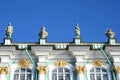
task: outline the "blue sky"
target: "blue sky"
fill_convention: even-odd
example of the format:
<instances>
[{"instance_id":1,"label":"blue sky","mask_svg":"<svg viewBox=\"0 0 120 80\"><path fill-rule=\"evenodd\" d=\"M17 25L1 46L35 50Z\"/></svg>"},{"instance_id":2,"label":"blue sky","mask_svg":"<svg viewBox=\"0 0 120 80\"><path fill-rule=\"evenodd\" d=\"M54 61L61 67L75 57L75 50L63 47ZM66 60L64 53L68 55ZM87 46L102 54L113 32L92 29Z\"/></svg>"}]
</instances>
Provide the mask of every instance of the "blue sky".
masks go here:
<instances>
[{"instance_id":1,"label":"blue sky","mask_svg":"<svg viewBox=\"0 0 120 80\"><path fill-rule=\"evenodd\" d=\"M47 41L50 42L72 42L74 37L75 37L74 30L75 24L78 22L81 30L81 37L83 42L107 42L107 39L105 35L104 34L107 28L111 28L115 33L115 37L117 40L117 42L120 42L120 33L119 29L120 25L120 0L0 0L0 43L4 42L3 41L3 38L5 38L5 29L7 26L9 21L10 22L11 22L14 28L14 30L12 38L13 42L38 42L38 33L40 30L42 26L46 26L46 29L49 34L48 38L47 36Z\"/></svg>"}]
</instances>

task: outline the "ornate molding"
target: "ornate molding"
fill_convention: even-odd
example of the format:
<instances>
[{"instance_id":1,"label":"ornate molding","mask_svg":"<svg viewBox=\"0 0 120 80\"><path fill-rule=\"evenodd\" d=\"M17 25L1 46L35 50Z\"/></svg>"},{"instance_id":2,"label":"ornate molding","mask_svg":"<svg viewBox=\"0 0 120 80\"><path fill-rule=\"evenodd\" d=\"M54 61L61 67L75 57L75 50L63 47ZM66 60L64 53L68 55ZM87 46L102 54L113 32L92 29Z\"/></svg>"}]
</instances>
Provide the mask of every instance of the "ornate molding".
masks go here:
<instances>
[{"instance_id":1,"label":"ornate molding","mask_svg":"<svg viewBox=\"0 0 120 80\"><path fill-rule=\"evenodd\" d=\"M7 75L8 71L8 67L0 67L0 74L3 74Z\"/></svg>"},{"instance_id":2,"label":"ornate molding","mask_svg":"<svg viewBox=\"0 0 120 80\"><path fill-rule=\"evenodd\" d=\"M103 63L103 62L99 60L96 60L91 63L96 67L100 67Z\"/></svg>"},{"instance_id":3,"label":"ornate molding","mask_svg":"<svg viewBox=\"0 0 120 80\"><path fill-rule=\"evenodd\" d=\"M55 66L59 67L63 67L67 65L67 62L64 61L59 59L59 60L55 62Z\"/></svg>"},{"instance_id":4,"label":"ornate molding","mask_svg":"<svg viewBox=\"0 0 120 80\"><path fill-rule=\"evenodd\" d=\"M39 74L45 74L46 72L46 66L37 66L37 70Z\"/></svg>"},{"instance_id":5,"label":"ornate molding","mask_svg":"<svg viewBox=\"0 0 120 80\"><path fill-rule=\"evenodd\" d=\"M28 59L24 59L17 62L17 63L19 67L28 67L30 65L30 61L26 60Z\"/></svg>"},{"instance_id":6,"label":"ornate molding","mask_svg":"<svg viewBox=\"0 0 120 80\"><path fill-rule=\"evenodd\" d=\"M114 70L116 74L120 74L120 66L114 66Z\"/></svg>"},{"instance_id":7,"label":"ornate molding","mask_svg":"<svg viewBox=\"0 0 120 80\"><path fill-rule=\"evenodd\" d=\"M85 71L85 66L76 66L75 68L75 72L78 74L83 74Z\"/></svg>"}]
</instances>

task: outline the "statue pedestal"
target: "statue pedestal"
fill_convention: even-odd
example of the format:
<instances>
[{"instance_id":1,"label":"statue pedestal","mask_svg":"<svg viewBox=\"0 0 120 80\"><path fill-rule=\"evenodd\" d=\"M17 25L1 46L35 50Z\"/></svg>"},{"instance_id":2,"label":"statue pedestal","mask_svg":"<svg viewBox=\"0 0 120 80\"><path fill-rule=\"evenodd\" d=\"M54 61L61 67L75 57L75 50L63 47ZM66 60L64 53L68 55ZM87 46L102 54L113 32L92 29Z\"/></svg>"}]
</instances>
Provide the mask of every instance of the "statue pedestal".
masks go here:
<instances>
[{"instance_id":1,"label":"statue pedestal","mask_svg":"<svg viewBox=\"0 0 120 80\"><path fill-rule=\"evenodd\" d=\"M114 38L112 38L108 40L108 42L110 45L114 45L116 43L116 39Z\"/></svg>"},{"instance_id":2,"label":"statue pedestal","mask_svg":"<svg viewBox=\"0 0 120 80\"><path fill-rule=\"evenodd\" d=\"M12 39L10 38L4 38L4 44L7 45L11 45L12 41Z\"/></svg>"},{"instance_id":3,"label":"statue pedestal","mask_svg":"<svg viewBox=\"0 0 120 80\"><path fill-rule=\"evenodd\" d=\"M39 39L40 46L41 45L47 44L46 43L46 39Z\"/></svg>"},{"instance_id":4,"label":"statue pedestal","mask_svg":"<svg viewBox=\"0 0 120 80\"><path fill-rule=\"evenodd\" d=\"M77 46L78 45L81 43L81 38L74 38L74 42Z\"/></svg>"}]
</instances>

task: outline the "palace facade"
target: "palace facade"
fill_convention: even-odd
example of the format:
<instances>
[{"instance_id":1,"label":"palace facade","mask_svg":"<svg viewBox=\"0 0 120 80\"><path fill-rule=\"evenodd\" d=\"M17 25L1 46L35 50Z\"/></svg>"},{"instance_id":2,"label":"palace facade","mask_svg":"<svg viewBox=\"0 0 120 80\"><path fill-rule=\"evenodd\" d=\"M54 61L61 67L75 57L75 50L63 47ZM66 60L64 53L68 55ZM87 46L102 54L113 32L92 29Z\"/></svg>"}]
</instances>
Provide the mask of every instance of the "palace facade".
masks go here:
<instances>
[{"instance_id":1,"label":"palace facade","mask_svg":"<svg viewBox=\"0 0 120 80\"><path fill-rule=\"evenodd\" d=\"M116 42L116 40L114 37L114 31L113 33L111 29L108 29L105 33L109 41L105 42L90 42L92 43L86 42L82 42L81 39L80 34L80 30L78 24L75 27L75 37L72 42L47 42L46 39L48 35L48 32L46 32L46 28L42 27L41 31L39 33L40 38L38 42L34 42L30 43L31 42L24 43L20 42L18 43L12 42L12 37L11 37L13 30L13 26L9 23L8 27L6 29L6 37L4 38L4 42L0 44L0 80L120 80L120 43Z\"/></svg>"}]
</instances>

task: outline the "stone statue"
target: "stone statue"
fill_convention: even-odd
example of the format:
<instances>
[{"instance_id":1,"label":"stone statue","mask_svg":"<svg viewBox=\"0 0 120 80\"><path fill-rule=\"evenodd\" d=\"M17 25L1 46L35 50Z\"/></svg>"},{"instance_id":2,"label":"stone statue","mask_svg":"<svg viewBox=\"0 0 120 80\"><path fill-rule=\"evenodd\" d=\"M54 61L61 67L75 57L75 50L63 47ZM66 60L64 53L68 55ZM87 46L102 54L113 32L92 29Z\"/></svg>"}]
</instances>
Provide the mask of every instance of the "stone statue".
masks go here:
<instances>
[{"instance_id":1,"label":"stone statue","mask_svg":"<svg viewBox=\"0 0 120 80\"><path fill-rule=\"evenodd\" d=\"M8 26L5 30L6 34L6 38L11 38L13 31L13 27L10 22L9 24L8 22Z\"/></svg>"},{"instance_id":2,"label":"stone statue","mask_svg":"<svg viewBox=\"0 0 120 80\"><path fill-rule=\"evenodd\" d=\"M75 32L76 38L80 38L80 29L78 24L76 24L75 27Z\"/></svg>"},{"instance_id":3,"label":"stone statue","mask_svg":"<svg viewBox=\"0 0 120 80\"><path fill-rule=\"evenodd\" d=\"M105 35L108 37L106 38L112 39L110 38L114 38L115 34L114 31L113 33L111 29L107 29L105 33Z\"/></svg>"},{"instance_id":4,"label":"stone statue","mask_svg":"<svg viewBox=\"0 0 120 80\"><path fill-rule=\"evenodd\" d=\"M45 38L48 36L48 32L46 32L46 28L43 26L41 29L41 31L39 33L40 38L44 39Z\"/></svg>"}]
</instances>

